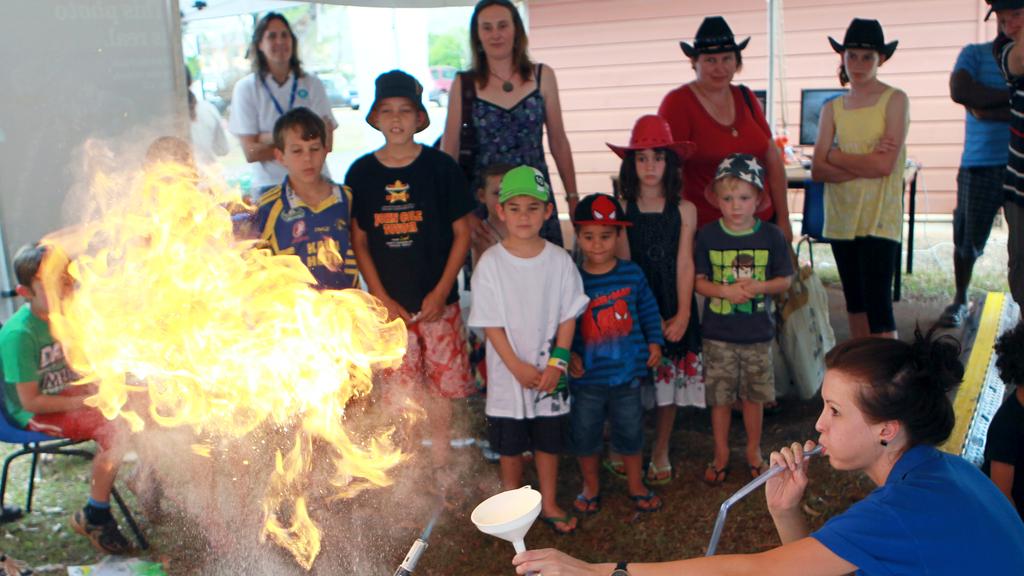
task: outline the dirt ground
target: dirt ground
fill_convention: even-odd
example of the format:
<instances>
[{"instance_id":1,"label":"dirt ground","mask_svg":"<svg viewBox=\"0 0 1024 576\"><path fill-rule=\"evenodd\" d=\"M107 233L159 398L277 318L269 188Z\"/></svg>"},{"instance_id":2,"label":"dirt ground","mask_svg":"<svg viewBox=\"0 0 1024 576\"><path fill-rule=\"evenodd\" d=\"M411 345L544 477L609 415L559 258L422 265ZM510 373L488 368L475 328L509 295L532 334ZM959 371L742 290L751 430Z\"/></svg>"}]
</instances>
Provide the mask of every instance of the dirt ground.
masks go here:
<instances>
[{"instance_id":1,"label":"dirt ground","mask_svg":"<svg viewBox=\"0 0 1024 576\"><path fill-rule=\"evenodd\" d=\"M660 513L635 514L624 483L602 471L602 512L582 519L576 534L560 536L538 521L525 538L528 548L556 547L588 561L657 561L704 555L720 503L749 480L742 451L744 432L736 417L732 431L731 475L723 486L710 487L699 479L704 466L710 458L712 444L708 411L696 409L680 410L670 456L677 476L671 484L657 489L666 506ZM436 507L432 477L419 465L427 453L425 448L397 471L395 486L369 491L351 500L334 501L326 490L311 498L311 516L324 527L324 542L310 574L392 574ZM259 543L259 527L252 523L220 525L224 534L213 538L203 531L203 510L187 515L170 499L159 518L138 514L153 546L143 557L166 561L170 574L304 574L285 553L272 545ZM512 545L477 531L468 517L477 504L497 490L497 465L485 462L476 447L455 449L451 472L458 478L415 573L423 575L482 575L511 574ZM43 479L37 489L35 510L22 521L1 526L0 549L49 574L66 573L65 565L94 562L101 558L67 528L66 516L84 501L88 464L56 461L43 464ZM874 487L862 475L836 472L820 459L811 463L811 481L805 506L815 527L867 494ZM718 553L761 551L779 544L761 493L756 492L731 510ZM764 452L790 442L815 437L813 426L820 410L820 400L800 401L783 398L778 412L765 417ZM900 337L909 338L915 325L931 326L946 302L944 297L912 295L896 305ZM577 463L567 458L560 463L559 502L567 508L580 487ZM843 296L837 285L829 287L831 317L839 341L847 337ZM23 503L26 464L15 465L6 502ZM226 498L204 512L208 515L231 504ZM463 412L483 411L478 400L475 408L463 406ZM141 510L138 501L129 497L133 510ZM526 482L537 485L529 474Z\"/></svg>"}]
</instances>

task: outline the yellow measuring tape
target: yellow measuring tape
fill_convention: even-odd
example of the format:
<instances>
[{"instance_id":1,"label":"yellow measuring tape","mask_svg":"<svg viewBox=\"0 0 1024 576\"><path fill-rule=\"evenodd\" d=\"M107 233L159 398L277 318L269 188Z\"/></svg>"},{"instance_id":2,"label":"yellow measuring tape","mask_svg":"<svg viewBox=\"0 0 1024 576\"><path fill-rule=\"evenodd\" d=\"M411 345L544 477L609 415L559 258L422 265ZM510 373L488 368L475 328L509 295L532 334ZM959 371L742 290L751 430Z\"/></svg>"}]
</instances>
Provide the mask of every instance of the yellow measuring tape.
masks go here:
<instances>
[{"instance_id":1,"label":"yellow measuring tape","mask_svg":"<svg viewBox=\"0 0 1024 576\"><path fill-rule=\"evenodd\" d=\"M963 451L967 436L990 365L994 346L998 334L1006 296L1002 293L989 292L986 296L979 325L963 380L959 388L954 402L955 426L950 436L940 449L955 455L960 455Z\"/></svg>"}]
</instances>

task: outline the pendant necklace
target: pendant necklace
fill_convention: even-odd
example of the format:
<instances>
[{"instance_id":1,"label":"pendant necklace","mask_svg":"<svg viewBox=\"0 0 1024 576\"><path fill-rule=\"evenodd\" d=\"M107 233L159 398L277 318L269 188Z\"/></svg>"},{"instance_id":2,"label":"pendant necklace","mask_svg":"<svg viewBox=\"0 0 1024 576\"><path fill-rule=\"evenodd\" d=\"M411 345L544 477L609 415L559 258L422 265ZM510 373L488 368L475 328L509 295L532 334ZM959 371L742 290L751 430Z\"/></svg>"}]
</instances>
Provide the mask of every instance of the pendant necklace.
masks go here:
<instances>
[{"instance_id":1,"label":"pendant necklace","mask_svg":"<svg viewBox=\"0 0 1024 576\"><path fill-rule=\"evenodd\" d=\"M717 102L713 101L705 91L695 84L693 86L703 99L711 105L720 116L724 116L723 109L719 106ZM731 136L735 138L740 137L735 125L737 119L735 116L739 112L734 113L733 124L726 126L720 122L724 127L730 130Z\"/></svg>"},{"instance_id":2,"label":"pendant necklace","mask_svg":"<svg viewBox=\"0 0 1024 576\"><path fill-rule=\"evenodd\" d=\"M500 76L495 72L491 70L491 74L498 79L503 81L502 90L507 93L511 93L514 89L514 86L510 79L505 79Z\"/></svg>"}]
</instances>

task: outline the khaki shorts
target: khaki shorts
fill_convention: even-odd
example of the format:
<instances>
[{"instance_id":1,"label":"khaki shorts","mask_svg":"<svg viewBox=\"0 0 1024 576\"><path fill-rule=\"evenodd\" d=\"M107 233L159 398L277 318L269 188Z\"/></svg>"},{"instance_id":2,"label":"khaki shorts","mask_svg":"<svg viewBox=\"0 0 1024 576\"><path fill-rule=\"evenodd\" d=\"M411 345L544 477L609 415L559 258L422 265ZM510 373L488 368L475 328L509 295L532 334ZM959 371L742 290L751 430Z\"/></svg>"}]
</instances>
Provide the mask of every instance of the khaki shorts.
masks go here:
<instances>
[{"instance_id":1,"label":"khaki shorts","mask_svg":"<svg viewBox=\"0 0 1024 576\"><path fill-rule=\"evenodd\" d=\"M774 375L770 341L761 343L747 344L737 344L705 339L703 343L704 377L706 389L706 398L708 406L719 406L733 404L738 397L749 402L760 403L772 402L775 398Z\"/></svg>"}]
</instances>

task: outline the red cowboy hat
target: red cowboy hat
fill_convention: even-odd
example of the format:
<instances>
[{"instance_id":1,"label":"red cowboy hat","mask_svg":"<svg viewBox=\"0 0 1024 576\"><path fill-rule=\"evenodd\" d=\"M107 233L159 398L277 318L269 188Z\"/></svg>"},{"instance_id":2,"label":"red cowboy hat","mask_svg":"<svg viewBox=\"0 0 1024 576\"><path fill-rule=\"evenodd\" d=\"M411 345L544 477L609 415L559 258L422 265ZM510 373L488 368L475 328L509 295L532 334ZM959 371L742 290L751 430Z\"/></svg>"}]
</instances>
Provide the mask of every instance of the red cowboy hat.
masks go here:
<instances>
[{"instance_id":1,"label":"red cowboy hat","mask_svg":"<svg viewBox=\"0 0 1024 576\"><path fill-rule=\"evenodd\" d=\"M644 115L637 120L633 128L628 146L617 146L607 142L606 145L621 158L625 157L627 151L661 148L672 150L679 158L681 162L692 155L696 149L696 144L689 141L675 141L672 136L670 126L665 119L657 115Z\"/></svg>"}]
</instances>

